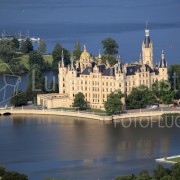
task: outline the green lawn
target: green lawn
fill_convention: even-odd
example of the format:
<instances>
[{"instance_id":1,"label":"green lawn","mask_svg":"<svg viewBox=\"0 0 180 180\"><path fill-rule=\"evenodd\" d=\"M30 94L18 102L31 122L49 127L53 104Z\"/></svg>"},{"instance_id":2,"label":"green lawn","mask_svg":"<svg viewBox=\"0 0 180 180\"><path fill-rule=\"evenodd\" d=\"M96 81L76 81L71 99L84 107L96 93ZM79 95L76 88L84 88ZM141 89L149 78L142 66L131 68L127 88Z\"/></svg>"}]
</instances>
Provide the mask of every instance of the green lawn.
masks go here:
<instances>
[{"instance_id":1,"label":"green lawn","mask_svg":"<svg viewBox=\"0 0 180 180\"><path fill-rule=\"evenodd\" d=\"M48 61L49 64L52 65L53 59L52 55L45 55L43 56L45 61Z\"/></svg>"},{"instance_id":2,"label":"green lawn","mask_svg":"<svg viewBox=\"0 0 180 180\"><path fill-rule=\"evenodd\" d=\"M177 158L169 158L165 160L167 161L172 161L177 163L180 162L180 157L175 157Z\"/></svg>"},{"instance_id":3,"label":"green lawn","mask_svg":"<svg viewBox=\"0 0 180 180\"><path fill-rule=\"evenodd\" d=\"M20 60L21 64L25 64L24 65L28 70L29 68L29 62L28 64L29 59L29 55L22 55L20 58Z\"/></svg>"},{"instance_id":4,"label":"green lawn","mask_svg":"<svg viewBox=\"0 0 180 180\"><path fill-rule=\"evenodd\" d=\"M6 70L6 66L2 64L4 63L4 61L0 59L0 73L3 72L7 71Z\"/></svg>"},{"instance_id":5,"label":"green lawn","mask_svg":"<svg viewBox=\"0 0 180 180\"><path fill-rule=\"evenodd\" d=\"M29 68L29 62L28 64L29 59L29 55L22 55L21 53L17 53L18 55L17 59L16 57L15 59L19 60L21 64L23 64L28 70ZM52 55L43 55L45 61L48 61L49 64L52 65L53 59ZM0 73L7 71L6 70L6 66L2 65L0 65ZM4 63L4 61L0 59L0 64Z\"/></svg>"}]
</instances>

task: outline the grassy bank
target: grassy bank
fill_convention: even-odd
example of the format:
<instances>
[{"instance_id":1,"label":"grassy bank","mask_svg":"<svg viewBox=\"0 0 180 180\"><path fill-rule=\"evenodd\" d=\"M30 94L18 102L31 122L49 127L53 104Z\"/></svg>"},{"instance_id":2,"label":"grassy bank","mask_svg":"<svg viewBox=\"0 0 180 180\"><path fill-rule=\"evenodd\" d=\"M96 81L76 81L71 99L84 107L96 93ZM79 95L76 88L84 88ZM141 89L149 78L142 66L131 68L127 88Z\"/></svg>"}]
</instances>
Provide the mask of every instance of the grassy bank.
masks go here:
<instances>
[{"instance_id":1,"label":"grassy bank","mask_svg":"<svg viewBox=\"0 0 180 180\"><path fill-rule=\"evenodd\" d=\"M175 157L177 158L169 158L167 159L166 157L166 161L172 161L170 162L180 163L180 157Z\"/></svg>"},{"instance_id":2,"label":"grassy bank","mask_svg":"<svg viewBox=\"0 0 180 180\"><path fill-rule=\"evenodd\" d=\"M16 57L12 60L15 61L19 61L20 64L24 66L25 66L25 67L27 70L28 72L30 69L28 61L29 63L29 55L27 54L25 55L20 53L16 53ZM9 70L7 69L5 65L3 65L4 62L1 58L0 60L0 74L7 73L8 73ZM43 55L44 60L50 64L51 67L53 60L53 59L52 55Z\"/></svg>"}]
</instances>

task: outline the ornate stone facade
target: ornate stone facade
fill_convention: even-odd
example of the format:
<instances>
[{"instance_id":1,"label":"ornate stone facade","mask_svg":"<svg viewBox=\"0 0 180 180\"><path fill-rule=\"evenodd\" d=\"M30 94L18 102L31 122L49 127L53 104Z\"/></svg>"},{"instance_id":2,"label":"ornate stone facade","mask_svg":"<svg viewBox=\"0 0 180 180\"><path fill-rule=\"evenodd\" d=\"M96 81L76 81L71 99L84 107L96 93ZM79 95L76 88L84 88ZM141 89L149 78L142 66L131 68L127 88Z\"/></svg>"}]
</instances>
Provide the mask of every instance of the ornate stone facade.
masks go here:
<instances>
[{"instance_id":1,"label":"ornate stone facade","mask_svg":"<svg viewBox=\"0 0 180 180\"><path fill-rule=\"evenodd\" d=\"M70 66L66 67L64 62L63 53L61 63L59 63L59 94L38 95L37 99L38 101L38 105L46 106L47 108L64 107L72 107L73 100L75 96L78 92L82 92L85 96L89 108L104 109L104 103L107 99L107 96L112 92L116 90L121 90L124 95L129 95L133 88L141 85L145 85L149 87L156 81L164 80L168 80L168 75L167 62L165 59L164 52L162 51L161 59L160 63L154 66L153 59L153 43L150 38L148 26L145 30L145 38L142 44L142 54L138 62L124 64L117 57L117 63L111 67L108 63L104 64L101 60L101 55L98 56L96 61L92 59L90 55L87 51L86 47L84 47L84 51L81 55L80 60L75 62L72 61Z\"/></svg>"}]
</instances>

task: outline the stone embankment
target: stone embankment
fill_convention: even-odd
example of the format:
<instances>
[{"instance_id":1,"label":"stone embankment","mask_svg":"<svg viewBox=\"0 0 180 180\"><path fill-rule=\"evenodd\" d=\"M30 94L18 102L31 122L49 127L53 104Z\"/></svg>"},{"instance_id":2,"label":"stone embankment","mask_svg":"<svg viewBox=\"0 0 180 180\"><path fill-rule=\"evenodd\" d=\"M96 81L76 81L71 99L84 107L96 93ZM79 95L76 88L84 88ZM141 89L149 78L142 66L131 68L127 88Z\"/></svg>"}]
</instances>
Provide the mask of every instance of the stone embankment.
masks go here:
<instances>
[{"instance_id":1,"label":"stone embankment","mask_svg":"<svg viewBox=\"0 0 180 180\"><path fill-rule=\"evenodd\" d=\"M73 111L55 110L48 110L46 109L42 110L24 109L9 109L5 110L0 110L0 115L7 115L11 114L16 115L16 114L27 115L55 115L60 116L77 117L82 118L93 119L103 121L121 120L124 119L135 118L157 117L162 115L163 114L169 114L180 113L180 112L179 108L177 111L160 111L142 112L130 113L118 115L109 116L101 115L94 114L94 113L78 111Z\"/></svg>"}]
</instances>

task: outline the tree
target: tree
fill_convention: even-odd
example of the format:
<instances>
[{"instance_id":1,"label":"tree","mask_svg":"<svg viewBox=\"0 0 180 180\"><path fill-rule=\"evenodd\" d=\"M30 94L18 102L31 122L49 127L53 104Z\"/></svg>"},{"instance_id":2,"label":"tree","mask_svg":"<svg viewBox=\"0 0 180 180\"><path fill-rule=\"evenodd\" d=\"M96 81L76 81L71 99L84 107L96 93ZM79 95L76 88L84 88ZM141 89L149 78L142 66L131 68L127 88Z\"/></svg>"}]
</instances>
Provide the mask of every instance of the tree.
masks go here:
<instances>
[{"instance_id":1,"label":"tree","mask_svg":"<svg viewBox=\"0 0 180 180\"><path fill-rule=\"evenodd\" d=\"M118 50L119 46L115 40L110 37L102 41L103 48L104 50L104 54L109 55L113 55L118 54Z\"/></svg>"},{"instance_id":2,"label":"tree","mask_svg":"<svg viewBox=\"0 0 180 180\"><path fill-rule=\"evenodd\" d=\"M11 40L13 49L18 50L20 46L20 44L17 38L14 38Z\"/></svg>"},{"instance_id":3,"label":"tree","mask_svg":"<svg viewBox=\"0 0 180 180\"><path fill-rule=\"evenodd\" d=\"M77 43L75 45L73 52L74 59L75 61L79 60L82 53L81 48L80 42L78 40Z\"/></svg>"},{"instance_id":4,"label":"tree","mask_svg":"<svg viewBox=\"0 0 180 180\"><path fill-rule=\"evenodd\" d=\"M25 41L22 41L21 46L21 52L25 54L29 53L29 52L33 51L33 47L32 43L30 39L26 39Z\"/></svg>"},{"instance_id":5,"label":"tree","mask_svg":"<svg viewBox=\"0 0 180 180\"><path fill-rule=\"evenodd\" d=\"M9 63L13 58L15 54L13 47L12 42L8 40L0 40L0 57L3 61L4 60L5 63Z\"/></svg>"},{"instance_id":6,"label":"tree","mask_svg":"<svg viewBox=\"0 0 180 180\"><path fill-rule=\"evenodd\" d=\"M13 96L10 101L10 102L13 106L17 107L25 105L27 105L27 98L25 93L21 91L19 91L18 90L17 95L13 95Z\"/></svg>"},{"instance_id":7,"label":"tree","mask_svg":"<svg viewBox=\"0 0 180 180\"><path fill-rule=\"evenodd\" d=\"M170 81L160 80L162 81L157 81L153 84L152 88L153 92L157 99L158 99L164 104L171 104L173 102L175 93L174 92L171 88L171 83Z\"/></svg>"},{"instance_id":8,"label":"tree","mask_svg":"<svg viewBox=\"0 0 180 180\"><path fill-rule=\"evenodd\" d=\"M116 64L117 60L114 56L110 55L102 55L101 59L102 57L102 62L105 63L108 61L109 65L112 66Z\"/></svg>"},{"instance_id":9,"label":"tree","mask_svg":"<svg viewBox=\"0 0 180 180\"><path fill-rule=\"evenodd\" d=\"M5 173L5 167L1 166L0 167L0 177L2 177Z\"/></svg>"},{"instance_id":10,"label":"tree","mask_svg":"<svg viewBox=\"0 0 180 180\"><path fill-rule=\"evenodd\" d=\"M20 63L20 59L14 59L10 61L8 65L9 65L12 72L17 75L19 74L20 75L25 73L29 71L28 70L25 66L25 65Z\"/></svg>"},{"instance_id":11,"label":"tree","mask_svg":"<svg viewBox=\"0 0 180 180\"><path fill-rule=\"evenodd\" d=\"M53 60L52 64L52 68L54 71L58 71L58 63L61 62L62 58L62 50L63 52L65 66L66 65L70 64L70 53L67 49L63 48L62 47L58 42L54 48L53 53L52 51Z\"/></svg>"},{"instance_id":12,"label":"tree","mask_svg":"<svg viewBox=\"0 0 180 180\"><path fill-rule=\"evenodd\" d=\"M122 109L122 105L123 105L121 101L121 100L123 96L121 91L117 91L110 93L108 96L107 101L106 101L104 106L105 106L106 111L108 115L117 114L119 114Z\"/></svg>"},{"instance_id":13,"label":"tree","mask_svg":"<svg viewBox=\"0 0 180 180\"><path fill-rule=\"evenodd\" d=\"M153 172L154 174L154 178L159 180L165 176L169 175L168 174L167 171L162 165L158 165L158 166L154 168Z\"/></svg>"},{"instance_id":14,"label":"tree","mask_svg":"<svg viewBox=\"0 0 180 180\"><path fill-rule=\"evenodd\" d=\"M29 64L31 67L36 64L37 65L41 68L42 68L44 64L44 60L42 54L40 54L40 53L36 51L33 51L29 53Z\"/></svg>"},{"instance_id":15,"label":"tree","mask_svg":"<svg viewBox=\"0 0 180 180\"><path fill-rule=\"evenodd\" d=\"M153 103L156 99L153 93L147 86L142 85L136 88L133 88L131 92L126 99L126 105L128 109L135 109L144 108L149 104Z\"/></svg>"},{"instance_id":16,"label":"tree","mask_svg":"<svg viewBox=\"0 0 180 180\"><path fill-rule=\"evenodd\" d=\"M180 175L180 163L177 163L173 165L171 171L172 177L174 177L174 179L179 179Z\"/></svg>"},{"instance_id":17,"label":"tree","mask_svg":"<svg viewBox=\"0 0 180 180\"><path fill-rule=\"evenodd\" d=\"M45 54L46 50L46 44L44 40L40 40L39 43L38 52L42 54L42 55Z\"/></svg>"},{"instance_id":18,"label":"tree","mask_svg":"<svg viewBox=\"0 0 180 180\"><path fill-rule=\"evenodd\" d=\"M83 93L79 92L79 93L75 95L73 106L73 107L77 107L81 110L86 108L87 102L86 103L85 97Z\"/></svg>"},{"instance_id":19,"label":"tree","mask_svg":"<svg viewBox=\"0 0 180 180\"><path fill-rule=\"evenodd\" d=\"M0 179L3 180L28 180L28 177L26 175L17 173L18 172L6 172L5 175Z\"/></svg>"}]
</instances>

